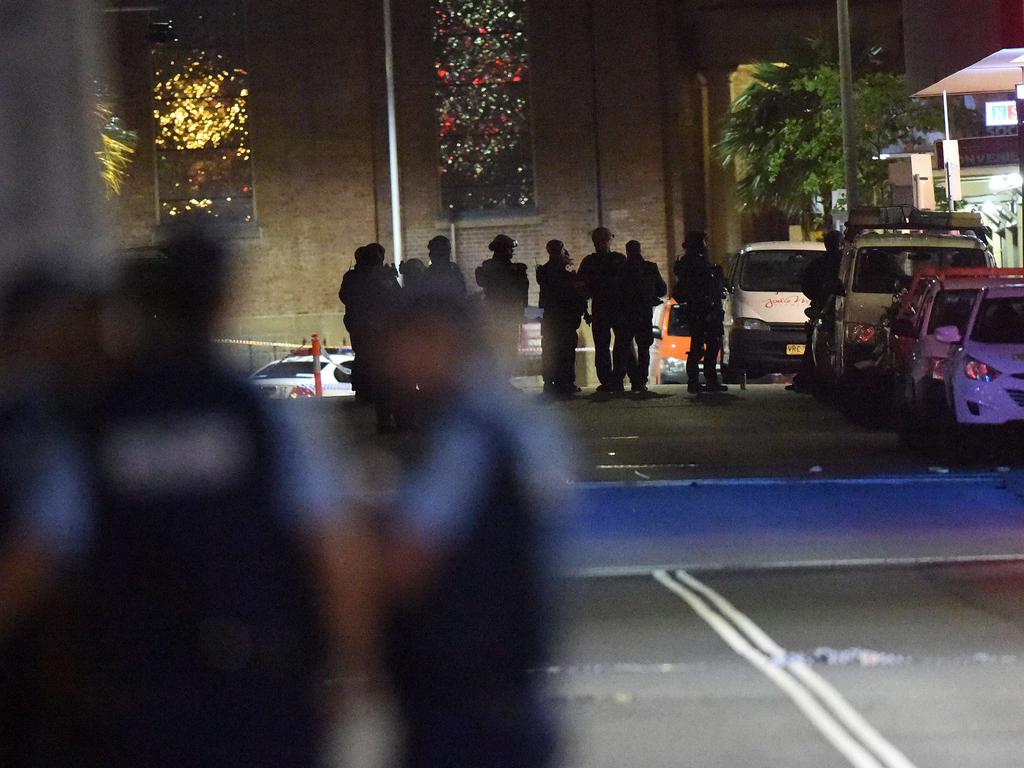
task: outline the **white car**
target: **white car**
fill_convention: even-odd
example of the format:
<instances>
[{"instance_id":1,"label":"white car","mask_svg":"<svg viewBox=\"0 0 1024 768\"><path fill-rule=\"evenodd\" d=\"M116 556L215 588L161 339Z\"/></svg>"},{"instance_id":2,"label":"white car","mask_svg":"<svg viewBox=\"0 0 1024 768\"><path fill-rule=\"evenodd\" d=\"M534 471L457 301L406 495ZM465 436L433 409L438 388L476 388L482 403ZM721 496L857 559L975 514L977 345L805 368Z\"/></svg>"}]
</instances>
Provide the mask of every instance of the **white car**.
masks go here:
<instances>
[{"instance_id":1,"label":"white car","mask_svg":"<svg viewBox=\"0 0 1024 768\"><path fill-rule=\"evenodd\" d=\"M945 377L948 401L956 422L961 425L1004 425L1013 422L1024 422L1024 283L1012 286L991 287L981 291L962 335L955 325L943 326L936 331L936 338L960 346L946 364Z\"/></svg>"},{"instance_id":2,"label":"white car","mask_svg":"<svg viewBox=\"0 0 1024 768\"><path fill-rule=\"evenodd\" d=\"M307 397L315 397L314 362L312 354L294 354L269 364L258 370L250 376L250 380L263 394L272 399L291 399ZM320 355L319 361L321 378L324 397L343 397L354 396L352 384L352 363L354 359L351 354L337 354L329 353Z\"/></svg>"}]
</instances>

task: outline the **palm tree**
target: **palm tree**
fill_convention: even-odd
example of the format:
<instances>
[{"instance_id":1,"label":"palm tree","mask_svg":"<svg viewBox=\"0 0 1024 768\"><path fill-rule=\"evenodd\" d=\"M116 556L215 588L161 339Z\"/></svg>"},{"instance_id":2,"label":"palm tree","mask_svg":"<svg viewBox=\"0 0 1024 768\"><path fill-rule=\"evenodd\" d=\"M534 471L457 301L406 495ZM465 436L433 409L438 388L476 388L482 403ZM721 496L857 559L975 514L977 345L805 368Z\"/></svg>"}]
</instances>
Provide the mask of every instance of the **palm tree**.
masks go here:
<instances>
[{"instance_id":1,"label":"palm tree","mask_svg":"<svg viewBox=\"0 0 1024 768\"><path fill-rule=\"evenodd\" d=\"M785 64L758 62L753 67L753 83L734 101L732 111L724 122L716 150L723 164L736 163L739 174L738 196L745 208L777 208L809 229L818 209L829 217L833 191L844 186L842 159L838 58L835 46L813 37L793 43ZM882 150L893 145L907 146L917 144L929 130L937 129L939 116L933 107L922 105L909 98L902 76L886 70L878 48L855 47L856 109L859 131L859 180L866 193L880 195L885 183L886 168L875 159Z\"/></svg>"}]
</instances>

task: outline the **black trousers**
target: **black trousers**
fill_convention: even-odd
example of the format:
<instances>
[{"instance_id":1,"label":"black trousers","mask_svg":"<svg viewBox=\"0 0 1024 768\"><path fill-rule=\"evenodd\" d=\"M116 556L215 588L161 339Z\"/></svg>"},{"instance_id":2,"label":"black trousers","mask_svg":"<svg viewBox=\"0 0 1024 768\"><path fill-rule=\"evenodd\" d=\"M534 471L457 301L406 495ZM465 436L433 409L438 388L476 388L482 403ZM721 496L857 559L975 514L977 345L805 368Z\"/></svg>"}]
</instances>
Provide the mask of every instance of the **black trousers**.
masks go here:
<instances>
[{"instance_id":1,"label":"black trousers","mask_svg":"<svg viewBox=\"0 0 1024 768\"><path fill-rule=\"evenodd\" d=\"M706 383L717 382L717 374L716 365L721 352L723 329L721 320L709 320L703 317L693 317L689 322L691 337L691 344L687 359L687 376L689 385L699 383L699 371L702 362Z\"/></svg>"},{"instance_id":2,"label":"black trousers","mask_svg":"<svg viewBox=\"0 0 1024 768\"><path fill-rule=\"evenodd\" d=\"M805 349L801 361L801 368L794 378L794 384L801 388L812 388L815 377L815 369L812 344L813 340L813 332L814 326L812 322L808 321L805 325Z\"/></svg>"},{"instance_id":3,"label":"black trousers","mask_svg":"<svg viewBox=\"0 0 1024 768\"><path fill-rule=\"evenodd\" d=\"M631 384L635 387L647 384L650 370L650 350L654 340L653 331L649 321L644 327L634 327L627 330L627 356L626 363L627 371Z\"/></svg>"},{"instance_id":4,"label":"black trousers","mask_svg":"<svg viewBox=\"0 0 1024 768\"><path fill-rule=\"evenodd\" d=\"M545 386L564 389L575 386L575 353L580 319L546 315L542 319L541 326L542 348L542 373Z\"/></svg>"},{"instance_id":5,"label":"black trousers","mask_svg":"<svg viewBox=\"0 0 1024 768\"><path fill-rule=\"evenodd\" d=\"M626 375L626 363L628 352L628 344L627 335L610 317L594 316L592 322L592 326L595 343L595 366L598 379L601 385L621 385ZM614 331L614 347L612 347L612 337Z\"/></svg>"}]
</instances>

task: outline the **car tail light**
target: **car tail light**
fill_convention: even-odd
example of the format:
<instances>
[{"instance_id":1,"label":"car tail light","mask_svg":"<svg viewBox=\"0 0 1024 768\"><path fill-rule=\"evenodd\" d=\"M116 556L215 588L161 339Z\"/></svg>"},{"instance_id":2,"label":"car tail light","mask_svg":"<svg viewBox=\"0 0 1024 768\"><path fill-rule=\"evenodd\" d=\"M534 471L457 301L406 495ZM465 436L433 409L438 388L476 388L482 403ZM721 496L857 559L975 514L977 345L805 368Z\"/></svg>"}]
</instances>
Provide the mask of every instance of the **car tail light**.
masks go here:
<instances>
[{"instance_id":1,"label":"car tail light","mask_svg":"<svg viewBox=\"0 0 1024 768\"><path fill-rule=\"evenodd\" d=\"M315 397L315 392L307 386L301 385L297 385L292 387L288 395L288 399L295 399L309 397Z\"/></svg>"},{"instance_id":2,"label":"car tail light","mask_svg":"<svg viewBox=\"0 0 1024 768\"><path fill-rule=\"evenodd\" d=\"M871 344L875 342L877 334L877 327L871 324L855 323L851 323L847 328L846 334L848 343L861 344Z\"/></svg>"},{"instance_id":3,"label":"car tail light","mask_svg":"<svg viewBox=\"0 0 1024 768\"><path fill-rule=\"evenodd\" d=\"M968 358L964 364L964 371L967 378L977 381L986 382L990 382L999 376L1000 372L987 364L973 358Z\"/></svg>"},{"instance_id":4,"label":"car tail light","mask_svg":"<svg viewBox=\"0 0 1024 768\"><path fill-rule=\"evenodd\" d=\"M945 370L944 365L947 359L945 358L928 358L928 373L930 378L941 381L945 379Z\"/></svg>"}]
</instances>

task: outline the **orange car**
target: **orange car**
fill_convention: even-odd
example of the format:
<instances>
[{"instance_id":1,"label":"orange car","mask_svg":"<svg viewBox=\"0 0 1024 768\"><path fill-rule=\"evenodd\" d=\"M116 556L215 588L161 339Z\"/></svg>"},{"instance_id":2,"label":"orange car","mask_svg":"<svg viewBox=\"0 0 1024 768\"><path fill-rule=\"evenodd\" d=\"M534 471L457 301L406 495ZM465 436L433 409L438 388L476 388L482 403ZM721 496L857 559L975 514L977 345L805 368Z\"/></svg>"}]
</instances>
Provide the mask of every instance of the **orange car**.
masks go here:
<instances>
[{"instance_id":1,"label":"orange car","mask_svg":"<svg viewBox=\"0 0 1024 768\"><path fill-rule=\"evenodd\" d=\"M686 358L690 348L690 333L683 315L683 310L674 299L669 299L655 310L654 325L655 339L651 355L651 380L653 384L679 384L686 383Z\"/></svg>"}]
</instances>

